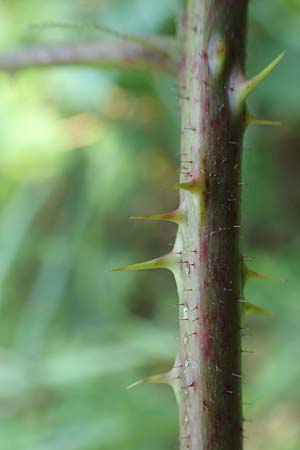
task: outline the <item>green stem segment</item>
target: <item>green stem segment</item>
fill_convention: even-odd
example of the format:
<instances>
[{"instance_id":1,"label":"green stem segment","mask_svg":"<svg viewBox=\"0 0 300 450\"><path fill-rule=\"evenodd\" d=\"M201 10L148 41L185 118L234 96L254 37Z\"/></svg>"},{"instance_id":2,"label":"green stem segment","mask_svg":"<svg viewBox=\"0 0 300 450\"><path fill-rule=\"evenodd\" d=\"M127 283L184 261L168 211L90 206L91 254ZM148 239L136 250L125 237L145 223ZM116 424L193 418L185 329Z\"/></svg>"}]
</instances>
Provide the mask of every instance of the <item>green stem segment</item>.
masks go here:
<instances>
[{"instance_id":1,"label":"green stem segment","mask_svg":"<svg viewBox=\"0 0 300 450\"><path fill-rule=\"evenodd\" d=\"M245 104L236 106L231 100L244 67L246 31L247 0L189 0L184 21L185 38L181 69L181 109L182 113L181 172L181 184L180 209L186 212L187 221L179 227L174 251L179 258L178 292L180 299L180 346L175 368L180 400L180 450L242 450L241 365L241 257L239 245L242 137L246 123Z\"/></svg>"}]
</instances>

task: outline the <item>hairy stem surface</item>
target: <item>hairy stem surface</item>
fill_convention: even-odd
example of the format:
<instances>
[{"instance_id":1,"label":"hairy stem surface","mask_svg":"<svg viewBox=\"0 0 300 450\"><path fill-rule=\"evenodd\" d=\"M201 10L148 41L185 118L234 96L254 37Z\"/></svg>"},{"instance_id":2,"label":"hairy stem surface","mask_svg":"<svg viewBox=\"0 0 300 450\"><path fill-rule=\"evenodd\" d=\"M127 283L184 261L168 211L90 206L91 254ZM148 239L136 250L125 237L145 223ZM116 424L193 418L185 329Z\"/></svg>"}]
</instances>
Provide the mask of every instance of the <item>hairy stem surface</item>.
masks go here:
<instances>
[{"instance_id":1,"label":"hairy stem surface","mask_svg":"<svg viewBox=\"0 0 300 450\"><path fill-rule=\"evenodd\" d=\"M242 138L246 120L245 107L236 104L232 99L237 88L235 81L244 68L247 0L189 0L183 25L185 34L181 71L181 101L182 121L180 200L180 210L185 212L186 221L179 227L174 252L179 258L178 290L180 299L180 346L175 368L178 382L177 390L180 402L180 450L242 450L241 371L241 257L239 245L240 216L241 164Z\"/></svg>"}]
</instances>

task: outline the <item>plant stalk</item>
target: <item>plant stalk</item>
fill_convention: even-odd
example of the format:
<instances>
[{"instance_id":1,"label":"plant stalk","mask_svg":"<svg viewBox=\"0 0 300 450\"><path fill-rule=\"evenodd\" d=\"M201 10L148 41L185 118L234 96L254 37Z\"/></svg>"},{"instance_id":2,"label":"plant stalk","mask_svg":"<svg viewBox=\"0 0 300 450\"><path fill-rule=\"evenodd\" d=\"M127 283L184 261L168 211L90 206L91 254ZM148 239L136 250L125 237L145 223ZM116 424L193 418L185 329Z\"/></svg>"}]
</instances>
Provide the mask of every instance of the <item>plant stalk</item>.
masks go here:
<instances>
[{"instance_id":1,"label":"plant stalk","mask_svg":"<svg viewBox=\"0 0 300 450\"><path fill-rule=\"evenodd\" d=\"M178 230L173 250L169 254L147 261L116 268L110 271L158 269L168 269L174 273L179 299L179 349L174 366L168 373L151 376L133 383L132 387L144 381L155 383L160 382L170 384L174 389L180 412L180 450L243 450L241 371L241 316L246 311L265 314L264 310L244 301L243 286L249 277L270 278L246 268L240 250L240 226L242 140L245 127L251 123L262 125L279 125L275 122L255 118L248 114L245 104L246 97L273 69L283 57L283 52L251 80L244 79L244 71L248 0L186 0L186 9L179 38L183 41L180 63L175 55L174 39L161 36L133 38L118 32L113 32L120 40L116 42L65 44L51 48L41 47L0 54L0 70L14 72L23 68L76 64L107 68L129 68L164 72L180 78L181 118L181 149L180 204L176 210L167 213L131 217L135 219L164 220L177 223ZM112 32L106 26L100 29Z\"/></svg>"},{"instance_id":2,"label":"plant stalk","mask_svg":"<svg viewBox=\"0 0 300 450\"><path fill-rule=\"evenodd\" d=\"M245 104L237 108L231 98L236 88L232 80L237 80L236 74L243 73L245 55L247 0L189 0L183 22L185 38L182 55L181 70L181 148L180 209L186 216L185 222L179 227L174 250L179 257L179 272L177 284L180 301L180 345L175 367L180 408L180 450L242 450L241 342L242 268L240 248L240 216L242 139L246 121Z\"/></svg>"}]
</instances>

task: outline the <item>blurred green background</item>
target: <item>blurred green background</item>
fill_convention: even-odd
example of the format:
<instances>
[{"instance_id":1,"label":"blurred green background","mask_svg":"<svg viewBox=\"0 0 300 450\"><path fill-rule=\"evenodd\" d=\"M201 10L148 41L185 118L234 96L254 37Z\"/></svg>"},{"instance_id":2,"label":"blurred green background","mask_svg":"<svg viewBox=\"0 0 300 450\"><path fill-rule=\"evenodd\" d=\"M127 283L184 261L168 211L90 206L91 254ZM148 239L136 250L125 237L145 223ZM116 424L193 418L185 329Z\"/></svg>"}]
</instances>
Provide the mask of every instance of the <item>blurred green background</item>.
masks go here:
<instances>
[{"instance_id":1,"label":"blurred green background","mask_svg":"<svg viewBox=\"0 0 300 450\"><path fill-rule=\"evenodd\" d=\"M169 210L177 206L177 193L168 188L178 180L179 125L178 90L175 81L165 76L125 71L99 71L87 68L29 70L15 75L0 74L0 308L0 450L111 450L120 447L124 450L172 450L177 447L177 410L173 393L164 385L142 385L130 391L125 388L135 380L171 368L177 346L176 293L172 277L163 271L110 274L108 268L157 256L167 251L173 243L176 227L168 224L129 221L128 216ZM287 53L282 63L254 93L248 103L255 116L283 121L279 128L253 127L247 131L244 144L243 247L252 269L285 278L285 282L253 280L247 287L247 299L273 312L272 318L248 318L244 347L252 352L244 355L245 450L295 450L300 448L300 283L299 279L300 243L300 4L299 0L252 0L250 10L247 73L254 74L286 48ZM2 0L0 4L0 44L3 51L40 42L51 43L103 39L102 35L90 31L38 30L29 27L33 23L48 20L69 20L89 23L95 21L132 33L174 33L177 2L173 0Z\"/></svg>"}]
</instances>

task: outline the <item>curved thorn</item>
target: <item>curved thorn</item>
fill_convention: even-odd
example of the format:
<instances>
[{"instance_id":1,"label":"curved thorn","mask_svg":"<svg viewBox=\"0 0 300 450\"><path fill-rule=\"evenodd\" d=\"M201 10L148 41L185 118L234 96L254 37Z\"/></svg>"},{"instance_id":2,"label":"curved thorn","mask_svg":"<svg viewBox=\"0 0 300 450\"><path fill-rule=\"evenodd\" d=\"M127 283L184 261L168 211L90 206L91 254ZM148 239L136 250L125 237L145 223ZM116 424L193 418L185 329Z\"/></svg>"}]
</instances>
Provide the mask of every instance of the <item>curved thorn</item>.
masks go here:
<instances>
[{"instance_id":1,"label":"curved thorn","mask_svg":"<svg viewBox=\"0 0 300 450\"><path fill-rule=\"evenodd\" d=\"M284 281L286 280L280 277L272 276L254 271L250 269L246 266L244 264L243 271L243 276L245 281L249 279L250 278L255 278L273 281Z\"/></svg>"},{"instance_id":2,"label":"curved thorn","mask_svg":"<svg viewBox=\"0 0 300 450\"><path fill-rule=\"evenodd\" d=\"M179 402L179 394L176 381L178 379L172 375L173 369L171 369L171 371L164 373L147 377L143 379L137 381L128 386L127 389L130 389L135 387L143 383L157 383L166 384L170 386L173 390L177 401Z\"/></svg>"},{"instance_id":3,"label":"curved thorn","mask_svg":"<svg viewBox=\"0 0 300 450\"><path fill-rule=\"evenodd\" d=\"M155 375L150 376L143 379L141 379L133 383L126 388L129 389L130 389L134 387L143 383L153 383L168 384L172 384L171 375L170 377L170 372L166 372L168 373L163 373Z\"/></svg>"},{"instance_id":4,"label":"curved thorn","mask_svg":"<svg viewBox=\"0 0 300 450\"><path fill-rule=\"evenodd\" d=\"M167 221L175 223L179 225L183 223L185 220L185 215L182 210L176 209L175 211L167 212L169 213L157 214L149 215L135 216L131 216L130 219L139 220L156 220Z\"/></svg>"},{"instance_id":5,"label":"curved thorn","mask_svg":"<svg viewBox=\"0 0 300 450\"><path fill-rule=\"evenodd\" d=\"M127 271L136 270L159 269L167 269L173 271L176 267L176 260L173 254L171 253L154 259L143 262L125 266L120 267L107 270L110 272Z\"/></svg>"},{"instance_id":6,"label":"curved thorn","mask_svg":"<svg viewBox=\"0 0 300 450\"><path fill-rule=\"evenodd\" d=\"M127 390L131 389L145 382L145 379L140 379L142 380L139 380L133 383L126 387Z\"/></svg>"},{"instance_id":7,"label":"curved thorn","mask_svg":"<svg viewBox=\"0 0 300 450\"><path fill-rule=\"evenodd\" d=\"M243 312L246 314L251 314L267 316L272 316L272 313L269 311L254 304L247 301L246 300L243 304L242 309L243 307Z\"/></svg>"},{"instance_id":8,"label":"curved thorn","mask_svg":"<svg viewBox=\"0 0 300 450\"><path fill-rule=\"evenodd\" d=\"M269 64L260 72L255 76L250 79L243 82L241 84L238 90L238 103L241 104L245 99L254 89L254 88L264 80L278 64L281 61L285 54L285 51L280 54Z\"/></svg>"},{"instance_id":9,"label":"curved thorn","mask_svg":"<svg viewBox=\"0 0 300 450\"><path fill-rule=\"evenodd\" d=\"M246 97L253 91L255 87L263 81L281 60L286 52L283 52L278 56L267 66L258 74L250 79L244 79L243 75L241 71L233 72L231 80L229 86L229 100L231 107L232 111L236 114L240 113L244 106Z\"/></svg>"},{"instance_id":10,"label":"curved thorn","mask_svg":"<svg viewBox=\"0 0 300 450\"><path fill-rule=\"evenodd\" d=\"M206 177L202 176L197 180L197 179L192 180L192 181L174 184L172 187L174 189L181 189L185 191L187 191L193 194L197 194L196 193L200 194L204 191L205 185L205 178Z\"/></svg>"},{"instance_id":11,"label":"curved thorn","mask_svg":"<svg viewBox=\"0 0 300 450\"><path fill-rule=\"evenodd\" d=\"M175 185L178 189L186 190L184 191L194 192L197 188L197 184L193 181L188 182L178 183L179 184Z\"/></svg>"}]
</instances>

